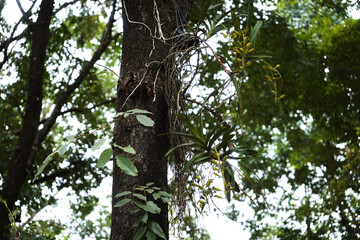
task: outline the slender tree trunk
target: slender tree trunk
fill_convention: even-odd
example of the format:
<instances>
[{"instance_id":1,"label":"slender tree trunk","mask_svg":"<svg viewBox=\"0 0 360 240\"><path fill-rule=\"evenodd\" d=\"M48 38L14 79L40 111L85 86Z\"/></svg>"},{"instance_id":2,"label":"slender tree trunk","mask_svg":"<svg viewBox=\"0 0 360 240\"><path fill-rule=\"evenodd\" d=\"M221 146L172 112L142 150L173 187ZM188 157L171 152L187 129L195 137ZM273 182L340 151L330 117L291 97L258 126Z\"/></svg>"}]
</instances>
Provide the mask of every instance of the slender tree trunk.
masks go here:
<instances>
[{"instance_id":1,"label":"slender tree trunk","mask_svg":"<svg viewBox=\"0 0 360 240\"><path fill-rule=\"evenodd\" d=\"M136 177L126 175L114 164L113 185L113 205L121 199L114 198L116 194L125 191L131 191L135 185L144 185L149 182L155 182L155 185L165 190L167 189L167 161L164 155L169 147L168 137L159 135L168 131L169 122L168 117L168 108L165 91L168 80L165 68L165 63L173 57L168 56L172 41L164 39L172 37L176 29L176 14L174 4L178 4L187 7L185 15L189 12L192 0L123 0L123 27L124 25L121 71L120 80L118 86L117 112L124 111L135 108L148 110L153 113L151 117L155 122L155 127L146 127L138 123L133 116L116 122L114 130L114 142L121 146L131 145L136 151L136 155L130 157L139 171ZM111 240L127 240L132 239L136 230L132 226L137 216L130 213L131 204L112 209ZM149 220L158 222L168 237L168 214L167 205L160 202L155 202L161 207L161 213L149 216ZM160 16L160 22L155 20ZM115 154L120 153L115 148Z\"/></svg>"},{"instance_id":2,"label":"slender tree trunk","mask_svg":"<svg viewBox=\"0 0 360 240\"><path fill-rule=\"evenodd\" d=\"M39 124L43 94L43 78L45 67L46 52L47 46L50 36L49 26L53 11L54 0L43 0L40 5L40 9L37 21L33 25L33 33L32 46L30 60L30 65L25 116L23 122L21 131L19 135L19 139L6 176L1 194L2 198L6 201L10 209L13 209L16 200L21 186L25 180L28 174L27 170L31 163L32 162L28 162L29 156L33 146ZM0 206L0 239L8 239L9 223L8 211L2 203Z\"/></svg>"}]
</instances>

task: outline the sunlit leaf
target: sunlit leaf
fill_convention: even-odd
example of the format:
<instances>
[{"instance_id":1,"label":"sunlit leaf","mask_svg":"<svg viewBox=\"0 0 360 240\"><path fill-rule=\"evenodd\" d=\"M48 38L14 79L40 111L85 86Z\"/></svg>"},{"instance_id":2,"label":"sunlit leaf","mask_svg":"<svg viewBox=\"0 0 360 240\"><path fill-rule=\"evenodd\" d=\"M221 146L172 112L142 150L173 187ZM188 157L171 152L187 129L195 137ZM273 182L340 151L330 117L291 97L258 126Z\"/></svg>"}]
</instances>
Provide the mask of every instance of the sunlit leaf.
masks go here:
<instances>
[{"instance_id":1,"label":"sunlit leaf","mask_svg":"<svg viewBox=\"0 0 360 240\"><path fill-rule=\"evenodd\" d=\"M65 144L61 146L58 151L59 156L61 157L66 153L68 145L66 144Z\"/></svg>"},{"instance_id":2,"label":"sunlit leaf","mask_svg":"<svg viewBox=\"0 0 360 240\"><path fill-rule=\"evenodd\" d=\"M124 147L122 150L125 152L132 154L136 154L136 151L130 146L126 146L128 147Z\"/></svg>"},{"instance_id":3,"label":"sunlit leaf","mask_svg":"<svg viewBox=\"0 0 360 240\"><path fill-rule=\"evenodd\" d=\"M251 29L250 34L250 42L254 41L256 37L258 32L262 25L262 21L257 21L256 25Z\"/></svg>"},{"instance_id":4,"label":"sunlit leaf","mask_svg":"<svg viewBox=\"0 0 360 240\"><path fill-rule=\"evenodd\" d=\"M45 168L55 157L57 153L58 152L54 152L49 155L47 157L44 161L40 168L39 168L34 177L34 180L43 172Z\"/></svg>"},{"instance_id":5,"label":"sunlit leaf","mask_svg":"<svg viewBox=\"0 0 360 240\"><path fill-rule=\"evenodd\" d=\"M125 152L132 154L136 154L136 152L130 145L126 147L124 147L120 146L115 143L113 143L113 146L119 148Z\"/></svg>"},{"instance_id":6,"label":"sunlit leaf","mask_svg":"<svg viewBox=\"0 0 360 240\"><path fill-rule=\"evenodd\" d=\"M152 113L146 110L138 109L130 109L132 110L128 110L127 113L136 114L152 114Z\"/></svg>"},{"instance_id":7,"label":"sunlit leaf","mask_svg":"<svg viewBox=\"0 0 360 240\"><path fill-rule=\"evenodd\" d=\"M154 213L158 213L157 214L161 212L161 210L158 206L157 204L152 201L148 201L146 205L150 208L148 209L152 209L151 210L150 212Z\"/></svg>"},{"instance_id":8,"label":"sunlit leaf","mask_svg":"<svg viewBox=\"0 0 360 240\"><path fill-rule=\"evenodd\" d=\"M98 161L97 162L97 167L99 167L99 168L104 166L111 158L113 154L113 151L110 147L109 149L105 149L101 154Z\"/></svg>"},{"instance_id":9,"label":"sunlit leaf","mask_svg":"<svg viewBox=\"0 0 360 240\"><path fill-rule=\"evenodd\" d=\"M142 200L146 201L146 197L144 195L136 193L135 193L132 195Z\"/></svg>"},{"instance_id":10,"label":"sunlit leaf","mask_svg":"<svg viewBox=\"0 0 360 240\"><path fill-rule=\"evenodd\" d=\"M136 118L139 122L140 123L145 126L149 127L153 127L155 123L152 119L144 115L136 115Z\"/></svg>"},{"instance_id":11,"label":"sunlit leaf","mask_svg":"<svg viewBox=\"0 0 360 240\"><path fill-rule=\"evenodd\" d=\"M94 151L100 148L106 141L106 139L98 139L94 144L92 148L90 149L93 151Z\"/></svg>"}]
</instances>

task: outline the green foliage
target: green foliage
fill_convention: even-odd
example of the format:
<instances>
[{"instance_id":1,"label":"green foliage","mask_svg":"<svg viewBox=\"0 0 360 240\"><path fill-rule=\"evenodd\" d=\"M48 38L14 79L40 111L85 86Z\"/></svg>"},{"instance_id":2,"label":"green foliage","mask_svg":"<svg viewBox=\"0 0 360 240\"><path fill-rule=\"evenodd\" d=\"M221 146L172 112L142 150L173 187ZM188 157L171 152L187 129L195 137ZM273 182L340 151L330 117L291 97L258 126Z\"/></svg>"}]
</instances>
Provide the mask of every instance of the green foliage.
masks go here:
<instances>
[{"instance_id":1,"label":"green foliage","mask_svg":"<svg viewBox=\"0 0 360 240\"><path fill-rule=\"evenodd\" d=\"M27 171L29 175L22 186L15 208L21 207L28 216L41 210L45 203L55 206L57 199L55 194L63 189L67 189L74 194L86 193L100 185L102 179L110 174L109 169L105 167L100 169L95 167L96 158L84 155L96 139L104 137L106 130L78 139L71 146L67 145L72 141L61 138L71 134L83 133L87 130L96 128L106 121L105 112L113 112L113 103L108 100L116 96L116 79L110 74L93 68L83 82L72 95L68 96L66 104L61 108L60 115L51 130L43 141L36 148L36 157ZM74 82L83 66L90 57L81 53L86 52L92 54L96 49L102 33L105 27L106 19L100 16L102 11L109 12L110 8L104 9L105 2L86 1L82 4L78 0L77 3L67 5L52 18L50 29L51 37L47 50L45 73L43 89L43 105L39 130L52 114L56 103L66 89ZM2 33L0 37L1 46L0 69L1 80L0 89L0 145L3 150L0 154L0 180L2 185L6 178L10 161L14 152L21 128L25 110L27 90L27 83L29 76L31 41L33 34L27 26L26 21L21 21L14 27L15 23L8 21L7 16L15 10L6 8L2 10L3 2L1 0L0 28ZM54 239L69 227L51 220L55 216L48 216L47 224L44 218L42 223L32 220L30 225L26 225L22 232L23 239ZM110 66L119 65L121 47L114 37L114 42L109 46L107 52L102 58ZM29 10L25 9L32 20L36 20L39 9L37 5ZM13 37L17 40L10 43L7 54L9 58L6 60L4 52L5 41ZM74 223L74 227L82 221ZM57 7L63 4L59 3Z\"/></svg>"},{"instance_id":2,"label":"green foliage","mask_svg":"<svg viewBox=\"0 0 360 240\"><path fill-rule=\"evenodd\" d=\"M244 85L248 96L242 101L246 111L243 118L247 120L247 129L254 129L262 136L260 141L267 145L274 144L274 155L257 162L245 160L245 164L254 171L263 175L261 188L266 191L267 199L271 199L272 194L277 188L282 192L281 200L272 202L273 211L256 211L257 218L247 223L251 230L253 239L267 239L271 236L281 239L319 239L340 238L349 239L357 237L351 227L357 225L359 220L357 217L353 218L358 200L354 182L358 182L358 168L352 165L358 148L358 139L355 128L359 125L357 96L359 72L354 66L358 65L357 47L360 40L354 34L358 21L350 20L343 21L341 16L326 8L319 9L313 5L298 6L296 11L290 6L279 10L280 13L298 14L296 18L285 15L288 20L274 14L269 16L269 21L265 22L256 41L257 48L273 49L273 59L281 63L282 75L285 80L283 91L287 97L278 105L268 104L260 81ZM284 223L271 224L264 218L284 215ZM349 212L337 217L326 217L335 213L344 211L345 204ZM248 75L260 78L261 73L251 69ZM300 15L302 11L313 14L314 18L310 17L305 13ZM252 186L243 185L251 191ZM342 220L349 221L347 226ZM344 153L348 151L353 153L349 155ZM281 191L284 187L286 191Z\"/></svg>"},{"instance_id":3,"label":"green foliage","mask_svg":"<svg viewBox=\"0 0 360 240\"><path fill-rule=\"evenodd\" d=\"M116 155L116 164L125 174L133 176L136 176L138 172L136 168L133 164L129 157L125 156L126 155L118 154L120 155Z\"/></svg>"},{"instance_id":4,"label":"green foliage","mask_svg":"<svg viewBox=\"0 0 360 240\"><path fill-rule=\"evenodd\" d=\"M196 188L200 195L198 203L195 207L202 211L206 205L210 202L212 197L223 198L220 194L221 190L220 188L213 184L215 178L219 178L224 182L223 191L229 203L231 199L231 193L233 193L235 199L239 199L240 188L238 182L237 184L234 168L240 172L240 170L233 166L230 162L230 160L241 160L247 158L256 156L258 152L242 147L236 147L232 141L236 135L235 127L231 127L227 124L221 125L216 125L211 129L205 129L201 120L199 126L197 126L188 119L180 115L177 116L182 119L186 127L191 131L188 133L184 133L174 132L170 134L182 135L188 142L177 146L169 150L166 156L168 156L175 150L181 147L185 147L193 153L191 158L185 163L184 171L189 171L195 176L192 180L192 182L189 187L189 191L193 193ZM206 178L201 177L202 173L197 171L202 166L206 166L211 170L207 174ZM202 119L202 115L200 115L200 120Z\"/></svg>"},{"instance_id":5,"label":"green foliage","mask_svg":"<svg viewBox=\"0 0 360 240\"><path fill-rule=\"evenodd\" d=\"M184 166L186 173L189 199L201 213L213 198L254 202L255 218L246 220L253 239L357 239L359 222L359 190L360 175L359 138L360 134L359 43L360 22L348 17L347 8L360 4L352 1L298 1L282 0L277 2L275 11L264 11L256 8L253 1L234 0L231 5L226 1L197 0L194 4L187 28L200 40L201 47L195 51L199 57L199 66L195 69L186 69L187 74L196 73L194 83L183 77L187 90L189 85L207 89L211 93L197 96L186 107L187 114L177 115L185 125L185 131L169 133L183 137L185 142L170 149L167 156L183 148L188 152ZM72 205L74 228L82 238L89 236L99 239L109 238L107 232L110 221L110 213L104 210L95 222L86 219L98 204L96 197L83 195L99 185L102 179L110 174L105 164L113 157L113 149L122 150L115 158L116 164L126 174L137 176L137 170L130 157L137 152L130 146L111 144L111 148L103 149L98 159L84 155L91 148L93 152L101 149L107 141L104 122L110 123L103 114L113 110L113 103L103 104L116 95L116 80L108 69L92 69L83 82L62 107L59 119L38 149L34 163L29 170L29 178L23 186L16 207L26 206L29 214L39 211L47 203L56 204L56 197L45 193L43 189L61 190L68 187L78 198ZM75 10L69 5L63 18L57 15L52 20L50 41L47 55L42 116L42 123L49 118L62 90L67 89L73 82L81 67L87 63L78 53L95 51L106 24L104 20L109 14L111 1L79 1ZM31 33L21 21L19 25L25 29L18 36L17 45L11 45L11 56L0 71L5 83L0 86L0 160L0 182L4 181L25 112L26 84L29 74ZM137 229L134 239L149 239L164 238L163 230L148 217L161 211L155 200L168 203L174 196L150 184L138 186L116 195L120 199L115 207L129 207L141 214L135 225ZM22 232L22 239L56 239L69 227L50 219L31 222ZM116 119L134 117L143 126L154 127L154 122L147 110L133 109L117 114ZM121 38L110 44L103 57L107 67L118 67L122 42ZM204 231L196 231L193 217L189 216L183 219L188 228L182 228L191 239L210 239ZM10 37L11 27L0 13L0 44ZM236 208L225 214L234 219L240 215ZM219 45L215 50L206 43L217 41ZM35 20L37 9L30 9L29 14ZM284 218L283 222L267 220L280 216ZM272 199L274 193L281 194L279 201ZM3 14L4 1L0 1L0 10ZM181 95L187 98L191 93L184 91ZM76 134L71 138L61 139L70 134ZM74 121L82 125L79 129L74 125ZM269 200L269 209L263 196ZM218 178L224 183L217 186ZM271 4L275 1L260 1ZM280 103L274 104L278 100L284 98ZM71 239L70 235L63 238Z\"/></svg>"},{"instance_id":6,"label":"green foliage","mask_svg":"<svg viewBox=\"0 0 360 240\"><path fill-rule=\"evenodd\" d=\"M132 115L135 115L139 123L147 127L151 127L155 124L153 120L145 115L143 114L152 114L152 113L145 110L137 109L132 109L125 112L120 112L116 114L116 117L121 117L122 115L125 119L126 118Z\"/></svg>"},{"instance_id":7,"label":"green foliage","mask_svg":"<svg viewBox=\"0 0 360 240\"><path fill-rule=\"evenodd\" d=\"M20 237L21 240L55 240L58 235L64 230L65 230L65 226L60 223L59 221L51 220L50 221L38 220L39 221L34 221L30 223L28 227L22 233Z\"/></svg>"},{"instance_id":8,"label":"green foliage","mask_svg":"<svg viewBox=\"0 0 360 240\"><path fill-rule=\"evenodd\" d=\"M147 239L157 239L157 236L161 238L166 239L163 230L158 223L149 220L148 218L149 214L158 214L162 211L158 206L153 200L160 200L165 203L169 203L173 196L173 195L168 193L153 185L155 184L151 182L143 186L134 186L133 191L126 191L116 194L115 197L118 198L126 196L126 198L124 198L115 204L114 207L122 207L130 202L134 213L140 214L132 227L138 228L136 232L133 239L141 239L145 235Z\"/></svg>"},{"instance_id":9,"label":"green foliage","mask_svg":"<svg viewBox=\"0 0 360 240\"><path fill-rule=\"evenodd\" d=\"M195 223L197 221L191 216L185 216L183 220L184 222L185 223L181 226L181 230L185 232L187 235L186 240L210 240L211 238L206 229L198 228L197 227Z\"/></svg>"}]
</instances>

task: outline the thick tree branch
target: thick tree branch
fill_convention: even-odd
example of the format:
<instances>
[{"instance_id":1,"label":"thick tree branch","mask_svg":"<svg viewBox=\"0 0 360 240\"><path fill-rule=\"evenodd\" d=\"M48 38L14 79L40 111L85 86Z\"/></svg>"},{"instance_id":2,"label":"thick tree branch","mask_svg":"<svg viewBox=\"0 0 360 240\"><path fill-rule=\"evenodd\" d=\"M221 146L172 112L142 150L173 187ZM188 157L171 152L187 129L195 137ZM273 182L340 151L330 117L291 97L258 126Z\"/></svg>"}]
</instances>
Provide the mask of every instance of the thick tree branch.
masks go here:
<instances>
[{"instance_id":1,"label":"thick tree branch","mask_svg":"<svg viewBox=\"0 0 360 240\"><path fill-rule=\"evenodd\" d=\"M27 22L30 27L33 23L32 21L24 10L19 0L16 0L18 6L23 16L23 19Z\"/></svg>"},{"instance_id":2,"label":"thick tree branch","mask_svg":"<svg viewBox=\"0 0 360 240\"><path fill-rule=\"evenodd\" d=\"M93 55L90 61L86 61L80 71L79 76L75 80L73 84L67 86L67 88L60 93L57 98L55 103L55 107L50 116L43 124L43 128L38 132L35 143L35 146L38 146L45 138L49 132L52 127L55 123L58 116L62 115L61 109L67 101L70 96L80 85L84 80L87 75L97 60L99 60L101 56L105 51L113 39L111 34L113 25L115 21L114 17L116 9L116 1L114 0L113 3L113 8L108 22L104 31L99 45L97 49ZM115 35L119 38L120 33Z\"/></svg>"},{"instance_id":3,"label":"thick tree branch","mask_svg":"<svg viewBox=\"0 0 360 240\"><path fill-rule=\"evenodd\" d=\"M56 14L60 11L68 6L76 3L80 1L78 0L72 0L74 1L63 3L65 4L60 5L60 7L53 12Z\"/></svg>"},{"instance_id":4,"label":"thick tree branch","mask_svg":"<svg viewBox=\"0 0 360 240\"><path fill-rule=\"evenodd\" d=\"M30 64L28 84L26 106L25 115L20 133L18 142L8 169L7 175L4 181L3 188L1 194L6 201L10 209L13 209L16 200L21 186L25 180L28 173L27 170L28 164L27 162L29 154L31 153L36 134L39 124L42 104L43 92L43 78L45 70L45 63L47 46L50 36L50 23L52 16L54 1L52 0L43 0L41 3L37 21L34 25L31 54L30 55ZM0 205L0 239L7 239L8 228L9 222L7 209Z\"/></svg>"},{"instance_id":5,"label":"thick tree branch","mask_svg":"<svg viewBox=\"0 0 360 240\"><path fill-rule=\"evenodd\" d=\"M9 58L11 51L8 54L8 49L11 43L18 40L22 38L29 29L31 29L31 27L29 24L23 31L23 32L18 35L14 37L14 35L18 27L23 20L24 20L25 16L23 15L20 19L15 25L8 39L0 43L0 52L3 51L4 56L2 61L0 63L0 69L2 68ZM35 0L32 5L29 9L28 12L33 8L36 2Z\"/></svg>"},{"instance_id":6,"label":"thick tree branch","mask_svg":"<svg viewBox=\"0 0 360 240\"><path fill-rule=\"evenodd\" d=\"M89 108L81 109L83 108L71 108L67 110L60 113L59 116L66 115L64 114L75 112L81 113L85 113L85 112L96 108L110 103L114 103L116 100L116 98L112 98L110 99L95 105L93 107ZM39 123L41 124L45 123L48 119L48 118L44 119Z\"/></svg>"},{"instance_id":7,"label":"thick tree branch","mask_svg":"<svg viewBox=\"0 0 360 240\"><path fill-rule=\"evenodd\" d=\"M69 168L63 169L62 169L49 175L39 178L38 178L31 183L33 185L46 182L50 180L53 180L58 177L65 177L71 174L71 173L73 169L68 167Z\"/></svg>"}]
</instances>

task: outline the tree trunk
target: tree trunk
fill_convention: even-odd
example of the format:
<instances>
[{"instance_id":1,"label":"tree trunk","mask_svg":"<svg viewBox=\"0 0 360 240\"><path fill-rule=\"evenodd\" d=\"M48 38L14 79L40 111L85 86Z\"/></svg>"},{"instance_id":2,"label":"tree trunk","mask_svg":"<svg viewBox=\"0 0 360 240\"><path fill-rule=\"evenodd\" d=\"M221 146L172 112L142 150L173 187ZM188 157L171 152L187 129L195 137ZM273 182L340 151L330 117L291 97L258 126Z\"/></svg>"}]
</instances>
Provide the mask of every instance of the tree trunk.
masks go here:
<instances>
[{"instance_id":1,"label":"tree trunk","mask_svg":"<svg viewBox=\"0 0 360 240\"><path fill-rule=\"evenodd\" d=\"M45 69L46 50L50 34L49 26L53 11L54 0L43 0L40 5L40 9L37 21L33 25L33 34L29 74L25 117L24 118L17 145L13 155L1 193L2 198L6 201L8 206L12 211L21 186L25 180L28 173L27 169L32 163L28 162L29 156L32 149L38 128L42 104L43 90L43 77ZM0 239L8 239L9 223L8 211L2 203L0 206Z\"/></svg>"},{"instance_id":2,"label":"tree trunk","mask_svg":"<svg viewBox=\"0 0 360 240\"><path fill-rule=\"evenodd\" d=\"M177 26L175 4L184 8L182 13L185 17L189 12L191 4L191 0L139 0L123 0L123 38L121 74L118 86L117 112L123 112L135 108L148 110L153 113L150 117L155 121L155 127L146 127L142 125L132 116L117 121L114 130L114 143L124 147L130 145L135 149L136 155L129 156L139 171L136 177L123 174L114 161L113 184L113 207L120 199L114 197L118 193L125 191L132 191L134 186L154 182L157 187L167 191L167 161L164 155L169 147L168 137L158 135L167 132L169 127L167 98L165 91L168 81L165 64L174 57L168 55L173 39L164 40L173 36ZM131 203L121 207L112 209L111 240L128 240L133 238L136 231L132 226L138 215L130 213ZM158 222L168 238L168 213L167 204L157 201L162 213L148 216L150 221ZM114 153L119 155L119 149L115 148ZM159 12L160 22L155 21Z\"/></svg>"}]
</instances>

